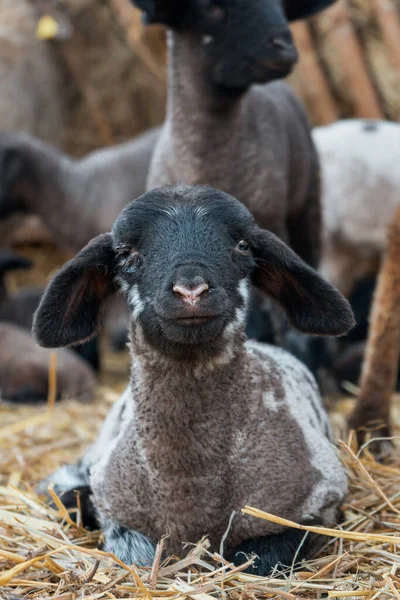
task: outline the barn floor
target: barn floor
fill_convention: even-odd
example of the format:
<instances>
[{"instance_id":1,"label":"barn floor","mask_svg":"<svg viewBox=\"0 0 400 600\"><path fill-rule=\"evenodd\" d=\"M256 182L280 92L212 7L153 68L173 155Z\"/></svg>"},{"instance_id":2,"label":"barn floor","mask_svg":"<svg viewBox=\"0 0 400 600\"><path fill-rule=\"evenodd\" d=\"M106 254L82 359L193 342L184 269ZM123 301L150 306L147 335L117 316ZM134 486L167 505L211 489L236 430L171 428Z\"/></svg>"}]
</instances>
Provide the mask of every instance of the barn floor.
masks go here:
<instances>
[{"instance_id":1,"label":"barn floor","mask_svg":"<svg viewBox=\"0 0 400 600\"><path fill-rule=\"evenodd\" d=\"M352 400L343 400L332 406L331 416L337 438L346 441L338 443L343 462L349 475L350 489L344 509L345 521L338 530L321 530L321 548L316 558L302 565L301 570L265 579L245 574L225 563L220 556L210 554L205 540L199 542L184 559L156 560L151 570L138 569L122 564L101 551L101 533L88 532L73 523L59 498L57 509L50 509L33 493L32 486L64 462L73 462L94 439L105 415L127 381L129 360L126 355L107 355L104 361L104 370L95 400L90 405L71 401L45 406L17 406L0 402L0 598L15 600L22 598L55 598L62 600L139 597L154 598L194 598L200 600L219 598L242 600L271 597L293 600L297 598L361 598L368 600L392 598L400 600L400 450L400 445L383 464L378 464L366 450L360 458L352 440L347 438L345 416L351 408ZM44 283L45 276L55 267L53 255L49 263L38 254L35 261L37 269L29 277L29 283ZM393 406L394 435L400 437L400 397ZM28 280L21 273L11 284L17 287Z\"/></svg>"}]
</instances>

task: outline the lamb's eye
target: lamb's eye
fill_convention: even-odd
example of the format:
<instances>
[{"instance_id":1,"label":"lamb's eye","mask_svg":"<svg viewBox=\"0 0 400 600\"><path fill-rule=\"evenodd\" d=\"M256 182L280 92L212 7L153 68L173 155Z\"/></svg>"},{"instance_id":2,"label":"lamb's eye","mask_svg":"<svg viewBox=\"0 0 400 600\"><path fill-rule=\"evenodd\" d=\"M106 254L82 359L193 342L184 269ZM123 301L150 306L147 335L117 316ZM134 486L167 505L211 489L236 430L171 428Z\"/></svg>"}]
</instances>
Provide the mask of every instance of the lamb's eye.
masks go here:
<instances>
[{"instance_id":1,"label":"lamb's eye","mask_svg":"<svg viewBox=\"0 0 400 600\"><path fill-rule=\"evenodd\" d=\"M250 250L250 246L246 240L242 240L240 241L239 241L236 247L239 252L243 254L248 254Z\"/></svg>"},{"instance_id":2,"label":"lamb's eye","mask_svg":"<svg viewBox=\"0 0 400 600\"><path fill-rule=\"evenodd\" d=\"M140 264L140 255L138 251L132 248L126 247L122 247L118 249L118 254L120 258L120 265L125 273L134 274L137 270Z\"/></svg>"}]
</instances>

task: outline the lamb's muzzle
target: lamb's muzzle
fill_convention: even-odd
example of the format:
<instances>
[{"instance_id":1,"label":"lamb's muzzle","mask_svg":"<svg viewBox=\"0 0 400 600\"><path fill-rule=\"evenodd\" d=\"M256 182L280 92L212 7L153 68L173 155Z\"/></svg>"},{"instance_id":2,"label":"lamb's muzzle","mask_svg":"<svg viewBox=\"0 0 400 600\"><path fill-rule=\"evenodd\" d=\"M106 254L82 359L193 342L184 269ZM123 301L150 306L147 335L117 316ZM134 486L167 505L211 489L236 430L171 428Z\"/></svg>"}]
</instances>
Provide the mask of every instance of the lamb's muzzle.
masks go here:
<instances>
[{"instance_id":1,"label":"lamb's muzzle","mask_svg":"<svg viewBox=\"0 0 400 600\"><path fill-rule=\"evenodd\" d=\"M243 332L251 282L283 306L293 324L305 332L339 335L351 328L354 319L346 299L272 234L257 227L252 216L238 200L211 188L180 185L162 188L143 195L124 210L110 233L97 237L53 278L36 314L34 329L39 342L48 346L74 344L94 333L107 297L120 286L128 299L131 315L132 384L111 411L98 440L75 469L77 483L93 488L93 500L105 537L106 547L128 563L151 565L156 541L168 531L168 552L182 553L182 542L195 542L208 534L213 548L217 549L232 514L248 503L299 522L329 522L335 520L346 490L346 478L330 440L329 424L314 380L305 367L282 349L245 341ZM279 527L243 516L234 520L224 547L236 562L236 549L252 547L260 553L259 573L268 573L278 560L290 565L297 547L290 535ZM174 290L175 283L197 293L196 317L180 320L189 305ZM59 490L70 488L74 467L54 475Z\"/></svg>"}]
</instances>

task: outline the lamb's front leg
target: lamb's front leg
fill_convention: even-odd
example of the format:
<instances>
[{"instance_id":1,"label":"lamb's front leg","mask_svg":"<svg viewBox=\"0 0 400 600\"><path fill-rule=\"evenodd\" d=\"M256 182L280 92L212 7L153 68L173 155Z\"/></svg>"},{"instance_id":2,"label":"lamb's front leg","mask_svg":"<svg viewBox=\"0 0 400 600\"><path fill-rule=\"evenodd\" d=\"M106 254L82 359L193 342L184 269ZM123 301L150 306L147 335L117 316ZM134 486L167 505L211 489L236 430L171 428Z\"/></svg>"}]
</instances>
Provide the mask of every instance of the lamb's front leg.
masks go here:
<instances>
[{"instance_id":1,"label":"lamb's front leg","mask_svg":"<svg viewBox=\"0 0 400 600\"><path fill-rule=\"evenodd\" d=\"M142 567L150 567L153 563L155 554L156 546L150 538L139 532L122 526L112 521L109 521L102 526L105 540L104 551L113 553L118 558L128 565L134 565Z\"/></svg>"}]
</instances>

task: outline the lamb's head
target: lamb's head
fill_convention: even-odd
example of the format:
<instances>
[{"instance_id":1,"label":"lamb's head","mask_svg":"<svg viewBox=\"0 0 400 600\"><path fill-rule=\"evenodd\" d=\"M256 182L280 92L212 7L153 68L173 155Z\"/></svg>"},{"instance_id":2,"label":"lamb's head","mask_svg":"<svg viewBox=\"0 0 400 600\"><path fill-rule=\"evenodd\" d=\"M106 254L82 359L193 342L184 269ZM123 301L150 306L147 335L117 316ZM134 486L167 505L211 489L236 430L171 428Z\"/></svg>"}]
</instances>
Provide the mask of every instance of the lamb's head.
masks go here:
<instances>
[{"instance_id":1,"label":"lamb's head","mask_svg":"<svg viewBox=\"0 0 400 600\"><path fill-rule=\"evenodd\" d=\"M263 83L284 77L289 74L298 58L288 21L306 17L332 4L335 0L133 0L134 4L144 11L146 22L160 22L179 31L191 31L197 34L202 43L204 52L209 56L210 76L214 84L231 89L242 90L255 83Z\"/></svg>"},{"instance_id":2,"label":"lamb's head","mask_svg":"<svg viewBox=\"0 0 400 600\"><path fill-rule=\"evenodd\" d=\"M252 283L283 306L294 326L308 333L327 335L345 334L353 324L353 316L348 302L272 233L257 227L252 216L239 201L224 193L208 187L177 185L157 189L143 195L125 209L115 223L112 232L96 238L59 272L50 284L36 314L34 328L37 339L43 346L56 347L80 342L95 333L106 298L119 287L125 294L130 308L133 327L139 328L148 344L167 354L182 357L217 354L244 326L250 289Z\"/></svg>"}]
</instances>

